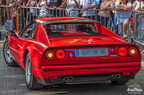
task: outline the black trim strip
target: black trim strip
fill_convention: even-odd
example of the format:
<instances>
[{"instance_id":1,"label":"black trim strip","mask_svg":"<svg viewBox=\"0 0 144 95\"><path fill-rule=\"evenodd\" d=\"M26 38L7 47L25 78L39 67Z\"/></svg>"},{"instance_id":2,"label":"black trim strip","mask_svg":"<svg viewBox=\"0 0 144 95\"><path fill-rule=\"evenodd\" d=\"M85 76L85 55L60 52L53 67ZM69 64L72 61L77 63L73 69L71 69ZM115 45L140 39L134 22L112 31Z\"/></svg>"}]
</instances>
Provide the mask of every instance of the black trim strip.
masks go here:
<instances>
[{"instance_id":1,"label":"black trim strip","mask_svg":"<svg viewBox=\"0 0 144 95\"><path fill-rule=\"evenodd\" d=\"M74 37L87 36L108 36L103 34L97 33L88 33L88 35L65 35L59 32L52 32L47 34L52 38L67 37Z\"/></svg>"}]
</instances>

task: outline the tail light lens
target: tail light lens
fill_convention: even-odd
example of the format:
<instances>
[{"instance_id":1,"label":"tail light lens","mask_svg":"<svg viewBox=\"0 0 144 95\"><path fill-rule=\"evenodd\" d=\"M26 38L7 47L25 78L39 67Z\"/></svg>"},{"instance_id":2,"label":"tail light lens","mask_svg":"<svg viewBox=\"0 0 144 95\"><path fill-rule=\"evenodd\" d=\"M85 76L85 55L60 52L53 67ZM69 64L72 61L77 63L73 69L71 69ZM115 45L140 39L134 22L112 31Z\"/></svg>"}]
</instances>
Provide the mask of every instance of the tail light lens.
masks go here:
<instances>
[{"instance_id":1,"label":"tail light lens","mask_svg":"<svg viewBox=\"0 0 144 95\"><path fill-rule=\"evenodd\" d=\"M136 48L134 47L130 47L128 50L128 54L131 56L136 56L138 52Z\"/></svg>"},{"instance_id":2,"label":"tail light lens","mask_svg":"<svg viewBox=\"0 0 144 95\"><path fill-rule=\"evenodd\" d=\"M48 50L47 52L46 50L45 57L49 60L51 60L55 58L55 52L52 50Z\"/></svg>"},{"instance_id":3,"label":"tail light lens","mask_svg":"<svg viewBox=\"0 0 144 95\"><path fill-rule=\"evenodd\" d=\"M61 59L65 58L66 54L66 52L62 49L60 49L56 51L56 57L59 59Z\"/></svg>"},{"instance_id":4,"label":"tail light lens","mask_svg":"<svg viewBox=\"0 0 144 95\"><path fill-rule=\"evenodd\" d=\"M125 47L120 47L118 50L118 54L121 56L126 56L128 52L127 48Z\"/></svg>"}]
</instances>

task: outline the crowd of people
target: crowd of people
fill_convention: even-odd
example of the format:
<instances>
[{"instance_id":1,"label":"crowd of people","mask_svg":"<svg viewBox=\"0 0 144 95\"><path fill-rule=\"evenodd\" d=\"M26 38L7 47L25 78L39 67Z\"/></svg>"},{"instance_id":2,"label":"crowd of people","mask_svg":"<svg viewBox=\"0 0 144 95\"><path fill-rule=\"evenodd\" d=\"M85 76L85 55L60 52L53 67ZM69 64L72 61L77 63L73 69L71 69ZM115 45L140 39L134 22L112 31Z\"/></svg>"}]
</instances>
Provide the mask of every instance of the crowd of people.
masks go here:
<instances>
[{"instance_id":1,"label":"crowd of people","mask_svg":"<svg viewBox=\"0 0 144 95\"><path fill-rule=\"evenodd\" d=\"M49 8L53 8L53 10L55 10L59 8L63 8L67 10L67 13L65 13L65 16L75 17L80 16L82 17L100 21L101 23L109 28L111 25L111 23L114 23L114 32L124 38L128 37L127 36L127 32L126 34L128 28L129 18L131 18L133 13L133 11L142 10L144 10L144 1L142 0L0 0L0 5L4 5L22 7L40 7L39 16L37 17L46 17L50 16ZM36 13L35 9L30 9L28 13L27 11L27 15L29 13L32 18L30 19L36 18L37 16L37 11ZM58 17L60 16L60 14L56 14L57 11L53 11L53 16ZM74 8L81 9L81 11L77 10L70 11L72 10L70 9L76 9ZM114 9L119 10L123 10L121 11L110 11ZM98 11L90 10L88 9L99 9ZM118 27L122 27L120 29L118 32ZM7 16L8 19L11 19L9 18L11 17ZM138 16L139 18L139 15L135 15ZM9 14L9 12L6 13ZM143 15L142 18L144 17ZM81 16L80 14L81 12ZM67 14L68 13L70 14Z\"/></svg>"}]
</instances>

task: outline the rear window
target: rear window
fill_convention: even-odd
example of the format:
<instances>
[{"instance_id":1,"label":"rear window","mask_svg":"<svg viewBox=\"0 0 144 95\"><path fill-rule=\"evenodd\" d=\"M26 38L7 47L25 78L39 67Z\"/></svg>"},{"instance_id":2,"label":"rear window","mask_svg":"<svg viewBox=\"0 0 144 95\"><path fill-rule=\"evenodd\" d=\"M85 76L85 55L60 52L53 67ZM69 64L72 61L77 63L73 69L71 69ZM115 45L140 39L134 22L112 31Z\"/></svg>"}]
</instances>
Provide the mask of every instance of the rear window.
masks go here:
<instances>
[{"instance_id":1,"label":"rear window","mask_svg":"<svg viewBox=\"0 0 144 95\"><path fill-rule=\"evenodd\" d=\"M99 34L97 29L94 24L88 23L85 24L81 23L75 23L77 24L72 23L68 24L70 23L63 23L59 24L48 24L44 25L44 27L47 33L51 38L65 37L69 37L84 36L104 36L103 34Z\"/></svg>"}]
</instances>

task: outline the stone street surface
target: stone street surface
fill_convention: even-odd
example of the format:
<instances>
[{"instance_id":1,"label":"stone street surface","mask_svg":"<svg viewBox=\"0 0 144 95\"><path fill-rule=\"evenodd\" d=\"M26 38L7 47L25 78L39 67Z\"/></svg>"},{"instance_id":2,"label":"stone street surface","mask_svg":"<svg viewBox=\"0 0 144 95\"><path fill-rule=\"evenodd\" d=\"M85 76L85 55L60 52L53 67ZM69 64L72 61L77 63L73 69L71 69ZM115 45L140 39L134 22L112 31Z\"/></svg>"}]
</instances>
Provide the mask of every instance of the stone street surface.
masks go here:
<instances>
[{"instance_id":1,"label":"stone street surface","mask_svg":"<svg viewBox=\"0 0 144 95\"><path fill-rule=\"evenodd\" d=\"M0 95L132 95L130 94L137 95L144 95L144 58L142 61L142 67L141 71L137 74L134 80L130 80L127 84L123 85L111 85L110 82L106 82L90 84L71 85L63 85L49 86L45 86L43 89L39 90L28 90L26 86L25 81L24 71L22 68L18 67L11 67L7 66L5 62L3 57L2 50L3 41L0 41ZM137 91L132 92L133 89L134 91L134 88L130 88L130 86L132 86L135 85L134 87L139 90L139 92Z\"/></svg>"}]
</instances>

